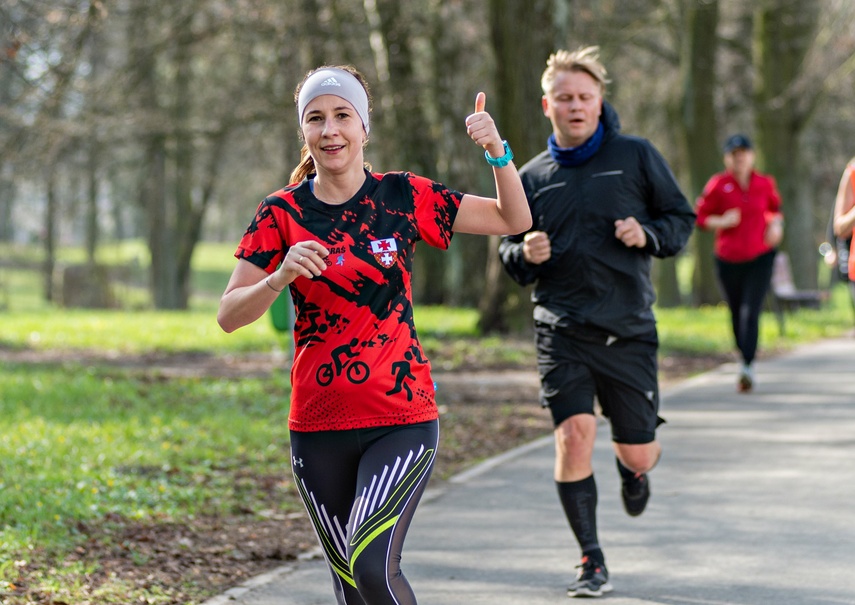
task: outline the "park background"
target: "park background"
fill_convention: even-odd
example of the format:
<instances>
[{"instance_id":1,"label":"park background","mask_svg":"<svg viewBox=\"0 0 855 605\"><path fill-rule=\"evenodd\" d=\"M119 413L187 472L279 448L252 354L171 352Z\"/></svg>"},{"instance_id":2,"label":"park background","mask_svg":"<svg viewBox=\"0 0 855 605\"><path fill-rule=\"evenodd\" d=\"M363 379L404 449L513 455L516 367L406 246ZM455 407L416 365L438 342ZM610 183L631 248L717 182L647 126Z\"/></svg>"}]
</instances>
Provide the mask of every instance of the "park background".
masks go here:
<instances>
[{"instance_id":1,"label":"park background","mask_svg":"<svg viewBox=\"0 0 855 605\"><path fill-rule=\"evenodd\" d=\"M847 0L765 0L748 4L732 0L492 0L488 2L369 0L237 0L42 2L35 0L3 0L0 16L0 239L6 244L0 290L8 292L15 267L42 271L42 295L47 301L183 309L193 305L192 262L200 242L237 242L260 199L284 185L300 153L292 90L310 67L351 62L366 74L374 93L374 119L367 157L377 171L412 170L464 191L490 194L493 174L467 136L463 124L480 89L520 165L544 148L550 125L541 113L539 79L550 51L597 43L612 80L607 96L619 112L624 131L649 138L666 157L691 201L712 173L721 170L721 143L730 132L745 132L756 141L759 168L778 179L787 219L785 242L797 287L815 289L822 278L816 249L823 240L840 175L853 150L855 135L855 4ZM514 328L526 317L525 293L510 284L497 262L495 238L457 236L448 255L423 247L417 258L414 287L418 303L476 306L486 331ZM712 271L711 235L697 233L686 251L692 266L680 273L674 260L656 263L659 305L715 303L720 299ZM149 299L126 301L112 295L112 285L141 278ZM144 256L117 258L114 246L133 238L145 243ZM61 264L60 250L70 244L84 248L83 268Z\"/></svg>"},{"instance_id":2,"label":"park background","mask_svg":"<svg viewBox=\"0 0 855 605\"><path fill-rule=\"evenodd\" d=\"M366 157L378 171L407 169L474 193L492 193L492 173L462 125L479 90L521 164L544 148L550 125L541 113L539 81L547 56L556 49L598 44L612 81L606 96L620 114L624 132L648 137L666 157L690 201L721 166L721 144L728 133L745 132L757 145L758 168L777 177L787 217L785 245L798 287L830 293L821 309L797 309L782 328L765 317L761 342L766 354L809 340L845 333L853 325L847 292L818 256L840 176L855 147L855 4L849 0L498 0L471 2L448 0L111 0L93 1L0 0L0 601L4 603L193 603L310 547L287 467L288 336L266 319L227 336L215 324L217 302L235 262L232 254L260 199L285 184L300 151L292 91L307 70L321 64L352 63L367 75L375 99L371 138ZM510 282L498 263L496 238L457 235L446 254L420 246L414 274L417 325L436 369L451 371L532 369L528 293ZM711 236L697 232L678 259L655 262L663 368L673 359L727 360L732 343L712 270ZM511 390L492 403L467 406L440 393L446 429L440 477L495 450L549 430L530 400Z\"/></svg>"}]
</instances>

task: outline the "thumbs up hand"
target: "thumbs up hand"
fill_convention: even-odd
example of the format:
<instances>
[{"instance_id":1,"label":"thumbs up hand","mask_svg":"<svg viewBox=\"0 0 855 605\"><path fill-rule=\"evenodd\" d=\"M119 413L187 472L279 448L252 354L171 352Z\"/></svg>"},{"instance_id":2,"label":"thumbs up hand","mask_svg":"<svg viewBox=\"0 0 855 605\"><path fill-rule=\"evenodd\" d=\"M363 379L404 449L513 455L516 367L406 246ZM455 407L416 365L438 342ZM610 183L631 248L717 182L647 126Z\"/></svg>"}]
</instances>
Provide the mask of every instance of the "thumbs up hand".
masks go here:
<instances>
[{"instance_id":1,"label":"thumbs up hand","mask_svg":"<svg viewBox=\"0 0 855 605\"><path fill-rule=\"evenodd\" d=\"M475 112L466 118L467 132L474 142L483 148L493 157L501 157L504 153L504 148L503 143L493 119L485 110L486 96L485 92L479 92L476 97L475 106Z\"/></svg>"},{"instance_id":2,"label":"thumbs up hand","mask_svg":"<svg viewBox=\"0 0 855 605\"><path fill-rule=\"evenodd\" d=\"M475 113L485 112L486 95L484 92L480 92L476 95L475 108Z\"/></svg>"}]
</instances>

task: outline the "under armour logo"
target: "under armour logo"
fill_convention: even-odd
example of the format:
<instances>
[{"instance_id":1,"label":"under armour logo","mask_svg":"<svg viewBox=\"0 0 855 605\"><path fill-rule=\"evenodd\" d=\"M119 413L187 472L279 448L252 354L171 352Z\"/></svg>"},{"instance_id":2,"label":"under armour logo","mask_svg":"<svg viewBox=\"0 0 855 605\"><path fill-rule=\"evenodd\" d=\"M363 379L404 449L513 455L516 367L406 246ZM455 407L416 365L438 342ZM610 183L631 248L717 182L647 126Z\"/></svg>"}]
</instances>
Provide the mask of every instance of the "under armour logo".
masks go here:
<instances>
[{"instance_id":1,"label":"under armour logo","mask_svg":"<svg viewBox=\"0 0 855 605\"><path fill-rule=\"evenodd\" d=\"M321 87L328 86L336 86L340 87L341 85L336 79L335 77L329 77L321 83Z\"/></svg>"},{"instance_id":2,"label":"under armour logo","mask_svg":"<svg viewBox=\"0 0 855 605\"><path fill-rule=\"evenodd\" d=\"M304 466L302 458L300 458L292 457L293 466L303 468Z\"/></svg>"}]
</instances>

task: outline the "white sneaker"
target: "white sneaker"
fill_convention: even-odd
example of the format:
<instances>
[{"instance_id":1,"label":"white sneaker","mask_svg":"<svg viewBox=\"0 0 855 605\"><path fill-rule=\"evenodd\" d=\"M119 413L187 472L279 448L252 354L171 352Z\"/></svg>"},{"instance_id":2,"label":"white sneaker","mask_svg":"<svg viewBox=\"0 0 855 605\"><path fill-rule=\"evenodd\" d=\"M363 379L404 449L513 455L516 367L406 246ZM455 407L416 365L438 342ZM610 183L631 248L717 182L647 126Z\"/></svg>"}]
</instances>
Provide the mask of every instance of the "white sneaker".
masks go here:
<instances>
[{"instance_id":1,"label":"white sneaker","mask_svg":"<svg viewBox=\"0 0 855 605\"><path fill-rule=\"evenodd\" d=\"M738 391L744 393L750 392L753 388L754 384L754 376L752 367L746 365L742 367L739 377L738 384Z\"/></svg>"}]
</instances>

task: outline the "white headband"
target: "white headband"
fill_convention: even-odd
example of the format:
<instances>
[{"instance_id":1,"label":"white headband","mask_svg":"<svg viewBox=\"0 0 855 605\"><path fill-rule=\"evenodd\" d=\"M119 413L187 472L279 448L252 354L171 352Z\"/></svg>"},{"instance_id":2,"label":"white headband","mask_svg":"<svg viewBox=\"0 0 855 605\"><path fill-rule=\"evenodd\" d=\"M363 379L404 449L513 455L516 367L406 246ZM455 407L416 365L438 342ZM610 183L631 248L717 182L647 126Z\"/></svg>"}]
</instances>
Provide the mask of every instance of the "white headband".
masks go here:
<instances>
[{"instance_id":1,"label":"white headband","mask_svg":"<svg viewBox=\"0 0 855 605\"><path fill-rule=\"evenodd\" d=\"M298 118L301 124L306 107L311 101L317 97L328 94L337 96L349 102L354 108L361 119L366 133L369 132L369 105L367 93L358 79L350 73L344 70L336 68L326 68L317 71L307 78L300 90L298 98Z\"/></svg>"}]
</instances>

